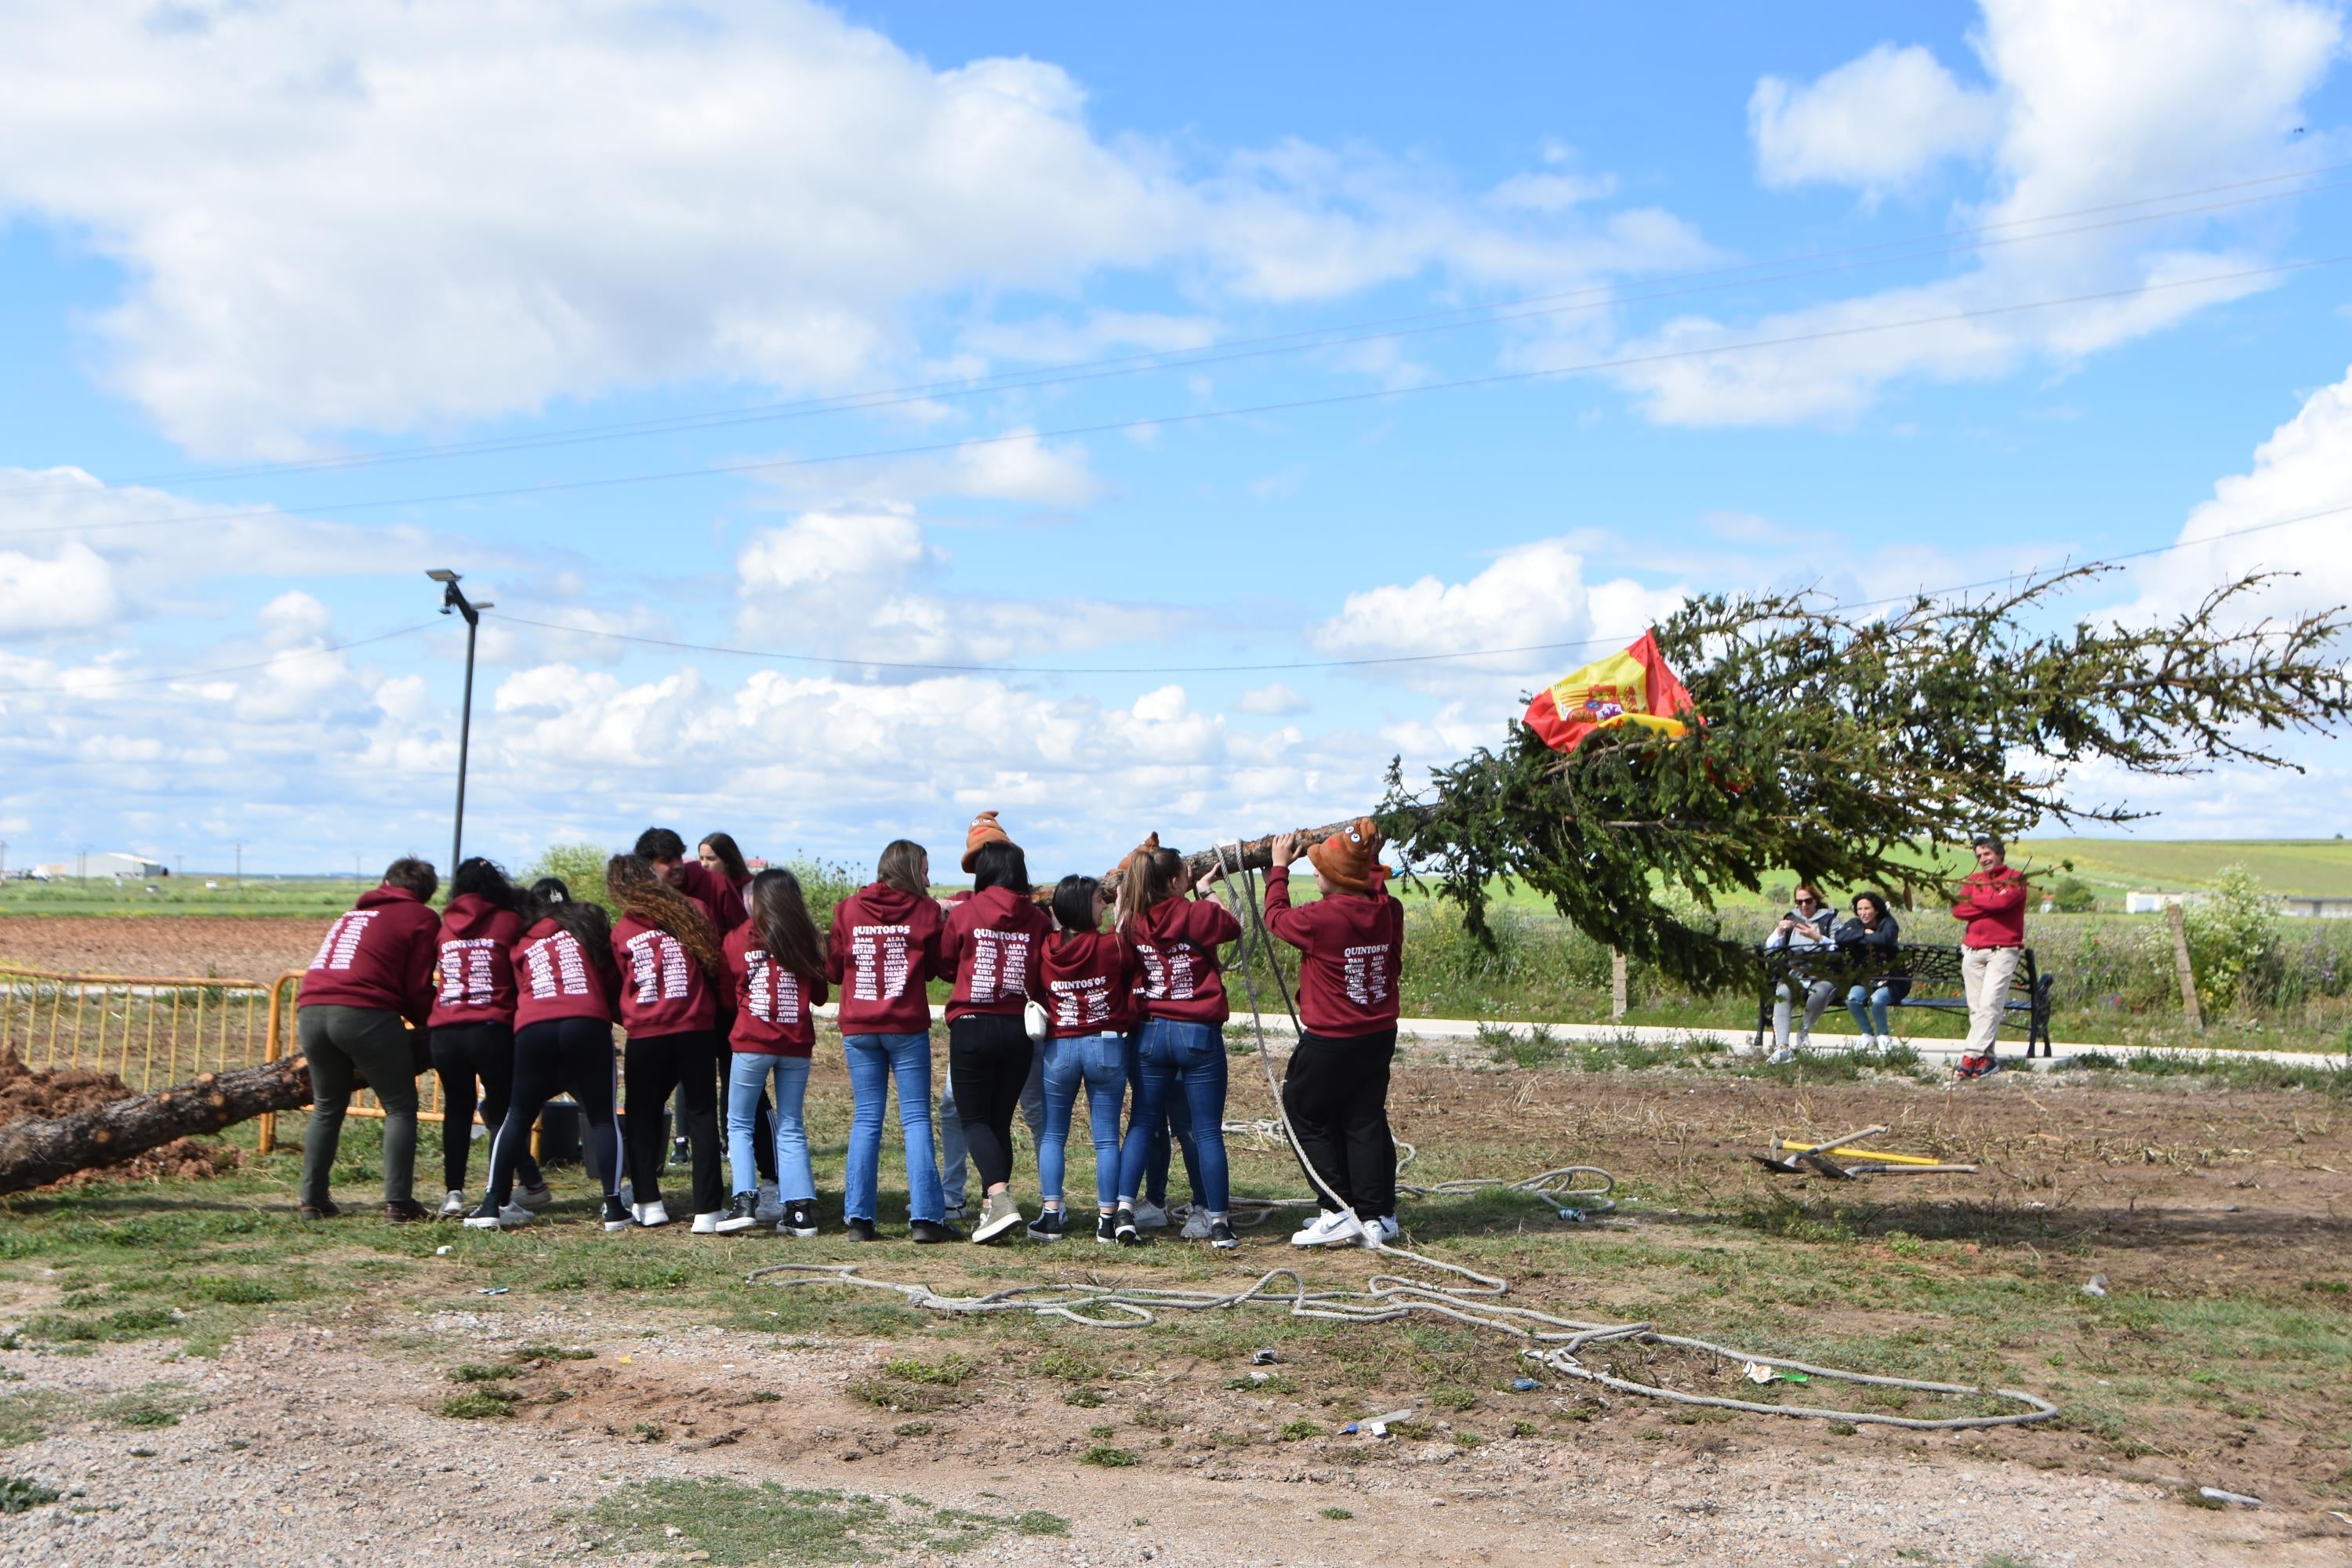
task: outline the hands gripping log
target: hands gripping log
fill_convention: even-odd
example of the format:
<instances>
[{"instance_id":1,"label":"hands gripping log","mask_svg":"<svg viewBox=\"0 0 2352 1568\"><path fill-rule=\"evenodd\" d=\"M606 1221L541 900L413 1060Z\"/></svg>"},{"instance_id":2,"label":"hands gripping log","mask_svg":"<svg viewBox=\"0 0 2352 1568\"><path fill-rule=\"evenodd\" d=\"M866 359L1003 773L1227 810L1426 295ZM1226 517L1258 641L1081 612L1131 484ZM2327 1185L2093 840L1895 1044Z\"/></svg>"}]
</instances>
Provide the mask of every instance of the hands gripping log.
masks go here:
<instances>
[{"instance_id":1,"label":"hands gripping log","mask_svg":"<svg viewBox=\"0 0 2352 1568\"><path fill-rule=\"evenodd\" d=\"M2170 619L2133 626L2062 616L2053 601L2110 568L2051 573L1975 601L1920 600L1860 617L1804 594L1696 598L1640 642L1540 691L1502 738L1409 789L1396 767L1372 816L1175 857L1150 843L1102 879L1063 878L1049 919L1028 900L1027 869L991 816L973 826L974 893L944 913L931 903L920 847L898 841L819 956L794 887L752 885L724 834L689 860L677 834L653 829L607 878L620 928L558 889L514 899L507 945L432 912L433 868L404 861L329 933L303 992L305 1060L237 1072L70 1118L0 1128L0 1192L16 1191L320 1095L310 1142L328 1147L340 1105L362 1078L409 1126L387 1218L422 1217L405 1192L414 1126L414 1079L392 1047L402 1019L441 1034L435 999L451 993L450 941L466 942L455 1002L482 1034L443 1071L506 1096L504 1128L535 1095L605 1085L590 1142L611 1228L667 1220L649 1146L629 1151L635 1207L621 1204L619 1140L611 1137L613 1015L629 1026L633 1102L675 1090L694 1162L697 1229L809 1217L776 1183L804 1186L805 1145L789 1146L806 1076L807 1007L837 988L862 1110L851 1163L874 1155L885 1092L901 1093L919 1240L954 1236L941 1176L916 1179L918 1130L929 1165L927 978L949 979L951 1091L941 1131L973 1131L989 1198L1012 1112L1032 1113L1027 1084L1013 1081L1030 984L1005 968L1014 952L1079 994L1128 999L1156 1102L1189 1113L1210 1072L1200 1031L1225 1021L1216 950L1244 934L1240 921L1189 889L1241 877L1255 943L1285 940L1318 963L1276 861L1301 838L1335 858L1381 836L1480 931L1494 886L1523 882L1589 935L1697 989L1746 986L1755 961L1706 918L1716 894L1780 875L1916 892L1940 889L1937 848L2042 826L2130 821L2130 805L2079 799L2067 781L2084 762L2155 776L2196 773L2221 760L2290 767L2280 736L2337 733L2352 710L2341 609L2265 616L2263 574L2226 583ZM1577 1355L1630 1334L1722 1356L1721 1348L1502 1306L1503 1281L1409 1254L1457 1283L1421 1284L1379 1275L1365 1292L1314 1292L1286 1268L1235 1294L1073 1289L952 1299L829 1270L824 1278L893 1289L944 1311L1035 1310L1100 1322L1253 1301L1350 1320L1432 1310L1517 1336L1561 1374L1611 1382ZM1278 1089L1292 1142L1327 1204L1378 1250L1391 1251L1370 1121L1338 1094ZM1154 1209L1156 1127L1131 1128L1121 1148L1097 1150L1112 1228ZM1192 1115L1178 1134L1210 1224L1231 1223L1221 1138ZM527 1217L536 1174L499 1147L492 1181L523 1180L476 1223ZM1108 1059L1062 1073L1039 1110L1112 1092ZM718 1079L748 1051L768 1058L742 1101ZM719 1189L717 1127L722 1097L730 1137L734 1206ZM1110 1035L1102 1019L1076 1011L1046 1045ZM511 1029L511 1082L467 1065L496 1058L498 1026ZM1337 1119L1336 1146L1299 1138L1303 1109ZM1950 1419L1985 1425L2048 1414L2031 1395L2006 1395L2026 1410ZM1330 994L1349 996L1349 950L1379 942L1339 941ZM992 1202L977 1228L1004 1235L1021 1216ZM1178 962L1192 994L1154 1016ZM853 1168L851 1228L876 1219ZM1117 931L1096 930L1106 905L1120 909ZM1324 1033L1307 1005L1301 1039Z\"/></svg>"}]
</instances>

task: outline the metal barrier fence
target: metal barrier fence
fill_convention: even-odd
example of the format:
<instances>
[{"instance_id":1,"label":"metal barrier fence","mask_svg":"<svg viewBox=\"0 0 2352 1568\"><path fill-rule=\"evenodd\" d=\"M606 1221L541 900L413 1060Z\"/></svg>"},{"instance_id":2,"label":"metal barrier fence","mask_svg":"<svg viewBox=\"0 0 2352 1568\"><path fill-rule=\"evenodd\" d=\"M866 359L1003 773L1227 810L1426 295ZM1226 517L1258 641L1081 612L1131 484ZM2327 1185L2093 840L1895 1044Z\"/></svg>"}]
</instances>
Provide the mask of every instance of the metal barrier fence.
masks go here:
<instances>
[{"instance_id":1,"label":"metal barrier fence","mask_svg":"<svg viewBox=\"0 0 2352 1568\"><path fill-rule=\"evenodd\" d=\"M0 1047L12 1052L30 1069L111 1073L133 1094L149 1094L203 1074L255 1067L299 1051L294 1017L301 972L288 972L268 983L228 977L132 976L55 973L0 964ZM438 1076L427 1072L420 1083L420 1120L440 1121L444 1116ZM384 1113L372 1092L362 1090L347 1114L379 1118ZM276 1114L259 1118L259 1152L275 1149Z\"/></svg>"}]
</instances>

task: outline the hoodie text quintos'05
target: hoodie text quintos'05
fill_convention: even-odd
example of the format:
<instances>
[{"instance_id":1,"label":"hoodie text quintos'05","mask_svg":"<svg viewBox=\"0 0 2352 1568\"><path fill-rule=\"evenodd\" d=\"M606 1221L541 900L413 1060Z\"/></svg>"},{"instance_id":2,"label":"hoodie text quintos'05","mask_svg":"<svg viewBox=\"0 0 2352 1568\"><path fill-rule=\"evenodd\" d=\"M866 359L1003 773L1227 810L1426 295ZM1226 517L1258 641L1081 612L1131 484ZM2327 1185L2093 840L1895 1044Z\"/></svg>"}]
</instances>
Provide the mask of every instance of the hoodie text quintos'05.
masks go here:
<instances>
[{"instance_id":1,"label":"hoodie text quintos'05","mask_svg":"<svg viewBox=\"0 0 2352 1568\"><path fill-rule=\"evenodd\" d=\"M877 881L862 888L836 907L827 949L827 972L839 997L838 1026L845 1035L908 1035L927 1032L932 1020L925 984L944 973L940 959L942 915L933 900Z\"/></svg>"},{"instance_id":2,"label":"hoodie text quintos'05","mask_svg":"<svg viewBox=\"0 0 2352 1568\"><path fill-rule=\"evenodd\" d=\"M485 1024L513 1024L517 999L511 951L522 933L521 921L517 913L496 906L478 894L467 893L452 899L443 915L437 937L438 980L428 1026L435 1028Z\"/></svg>"},{"instance_id":3,"label":"hoodie text quintos'05","mask_svg":"<svg viewBox=\"0 0 2352 1568\"><path fill-rule=\"evenodd\" d=\"M1039 944L1052 929L1051 920L1032 900L1002 887L992 887L958 902L945 919L940 942L941 978L952 970L955 989L945 1011L950 1020L971 1015L1015 1016L1023 1013L1037 963Z\"/></svg>"},{"instance_id":4,"label":"hoodie text quintos'05","mask_svg":"<svg viewBox=\"0 0 2352 1568\"><path fill-rule=\"evenodd\" d=\"M716 994L709 977L677 936L633 914L625 914L613 931L612 952L620 972L620 1019L630 1037L655 1037L711 1029L716 1022Z\"/></svg>"},{"instance_id":5,"label":"hoodie text quintos'05","mask_svg":"<svg viewBox=\"0 0 2352 1568\"><path fill-rule=\"evenodd\" d=\"M1370 1035L1394 1028L1399 1016L1399 984L1403 939L1403 912L1401 903L1383 889L1367 894L1328 890L1318 900L1297 907L1291 903L1288 868L1276 865L1266 874L1265 916L1273 935L1302 951L1297 1006L1304 1028L1322 1037L1343 1038Z\"/></svg>"},{"instance_id":6,"label":"hoodie text quintos'05","mask_svg":"<svg viewBox=\"0 0 2352 1568\"><path fill-rule=\"evenodd\" d=\"M425 1026L434 996L432 983L441 919L410 890L387 885L362 893L352 910L339 917L329 929L302 979L299 999L300 1005L327 1005L399 1013L415 1026Z\"/></svg>"}]
</instances>

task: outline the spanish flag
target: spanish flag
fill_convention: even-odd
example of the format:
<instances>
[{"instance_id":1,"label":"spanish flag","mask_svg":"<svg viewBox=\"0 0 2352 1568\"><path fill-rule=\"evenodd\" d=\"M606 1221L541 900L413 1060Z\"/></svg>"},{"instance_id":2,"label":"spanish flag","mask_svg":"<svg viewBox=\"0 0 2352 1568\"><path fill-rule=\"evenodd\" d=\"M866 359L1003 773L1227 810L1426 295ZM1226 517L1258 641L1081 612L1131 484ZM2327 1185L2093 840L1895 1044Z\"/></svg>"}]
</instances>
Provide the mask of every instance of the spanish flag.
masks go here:
<instances>
[{"instance_id":1,"label":"spanish flag","mask_svg":"<svg viewBox=\"0 0 2352 1568\"><path fill-rule=\"evenodd\" d=\"M1679 739L1689 728L1678 715L1687 714L1697 722L1689 693L1664 660L1652 630L1623 650L1575 670L1537 695L1528 707L1524 722L1552 749L1566 754L1596 731L1632 722Z\"/></svg>"}]
</instances>

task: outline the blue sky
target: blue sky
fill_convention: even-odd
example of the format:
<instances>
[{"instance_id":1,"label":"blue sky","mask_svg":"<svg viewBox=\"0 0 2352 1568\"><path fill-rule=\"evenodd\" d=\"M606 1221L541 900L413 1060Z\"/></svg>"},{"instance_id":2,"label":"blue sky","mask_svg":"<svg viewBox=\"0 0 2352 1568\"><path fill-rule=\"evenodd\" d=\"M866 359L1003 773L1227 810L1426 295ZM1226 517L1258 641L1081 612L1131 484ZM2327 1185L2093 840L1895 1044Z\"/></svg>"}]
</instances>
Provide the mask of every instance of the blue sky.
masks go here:
<instances>
[{"instance_id":1,"label":"blue sky","mask_svg":"<svg viewBox=\"0 0 2352 1568\"><path fill-rule=\"evenodd\" d=\"M647 822L733 830L754 852L866 858L892 836L951 845L974 810L995 806L1047 869L1104 862L1151 828L1178 845L1363 808L1390 755L1426 766L1497 736L1519 697L1593 650L1641 628L1686 591L1806 584L1860 599L2189 540L2076 599L2080 611L2171 615L2231 572L2301 566L2272 607L2335 604L2352 563L2348 513L2232 537L2234 531L2352 501L2343 15L2320 0L2161 0L2090 6L1569 8L1296 7L1170 18L1100 8L755 5L397 6L61 5L20 12L0 72L0 827L12 864L95 847L288 870L446 851L463 639L421 574L448 564L487 599L467 845L520 862L552 837L621 842ZM2335 833L2352 801L2339 747L2298 745L2309 773L2088 783L2184 837Z\"/></svg>"}]
</instances>

